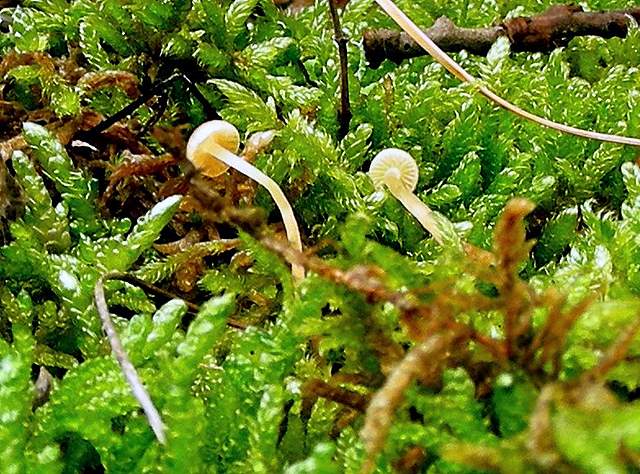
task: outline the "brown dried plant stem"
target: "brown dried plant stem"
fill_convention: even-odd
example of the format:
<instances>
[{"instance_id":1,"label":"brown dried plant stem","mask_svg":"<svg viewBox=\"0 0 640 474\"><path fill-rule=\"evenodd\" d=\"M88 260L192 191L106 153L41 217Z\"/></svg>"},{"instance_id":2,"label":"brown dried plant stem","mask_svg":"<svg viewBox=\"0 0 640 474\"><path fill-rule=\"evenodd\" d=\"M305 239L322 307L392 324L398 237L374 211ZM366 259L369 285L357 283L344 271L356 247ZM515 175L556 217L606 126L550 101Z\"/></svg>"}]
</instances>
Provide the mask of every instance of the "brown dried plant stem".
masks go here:
<instances>
[{"instance_id":1,"label":"brown dried plant stem","mask_svg":"<svg viewBox=\"0 0 640 474\"><path fill-rule=\"evenodd\" d=\"M376 267L358 265L349 270L344 271L325 263L319 258L307 255L293 248L286 242L267 237L260 240L266 248L279 255L291 264L298 264L325 279L344 286L362 295L368 303L390 302L405 316L406 324L412 325L411 320L427 321L427 328L417 331L432 334L439 329L445 329L456 332L464 332L468 338L485 347L501 363L506 362L506 351L498 342L475 331L464 325L442 315L436 317L434 306L419 303L410 292L393 291L381 280L382 270ZM473 303L480 304L477 300L468 300Z\"/></svg>"},{"instance_id":2,"label":"brown dried plant stem","mask_svg":"<svg viewBox=\"0 0 640 474\"><path fill-rule=\"evenodd\" d=\"M341 27L340 20L337 9L336 0L328 0L329 4L331 18L334 30L334 38L338 46L340 69L341 91L340 89L341 103L339 114L339 118L340 126L338 132L338 138L341 139L348 134L350 122L352 115L350 106L348 76L348 60L347 45L348 41Z\"/></svg>"},{"instance_id":3,"label":"brown dried plant stem","mask_svg":"<svg viewBox=\"0 0 640 474\"><path fill-rule=\"evenodd\" d=\"M180 296L143 280L131 274L114 272L109 274L108 280L116 280L125 282L139 287L149 293L159 296L168 300L175 299L180 299L184 301L189 311L195 314L199 311L199 305L186 300ZM228 318L227 323L228 326L238 329L247 329L247 325L232 318ZM230 239L227 245L234 245L240 240L234 239Z\"/></svg>"},{"instance_id":4,"label":"brown dried plant stem","mask_svg":"<svg viewBox=\"0 0 640 474\"><path fill-rule=\"evenodd\" d=\"M424 31L420 30L392 0L376 0L379 6L426 51L440 64L452 74L460 80L474 85L479 93L495 104L516 115L539 125L572 135L605 142L636 146L640 147L640 139L585 130L552 121L522 109L499 96L487 87L478 82L472 75L434 43Z\"/></svg>"},{"instance_id":5,"label":"brown dried plant stem","mask_svg":"<svg viewBox=\"0 0 640 474\"><path fill-rule=\"evenodd\" d=\"M119 121L125 119L152 98L159 95L163 95L165 90L178 80L182 80L187 86L190 92L202 105L208 117L215 118L219 117L217 112L196 86L196 84L187 76L180 72L176 72L167 78L156 82L149 89L145 91L136 99L113 115L107 118L89 130L83 133L83 138L90 139L97 136Z\"/></svg>"},{"instance_id":6,"label":"brown dried plant stem","mask_svg":"<svg viewBox=\"0 0 640 474\"><path fill-rule=\"evenodd\" d=\"M538 15L517 17L507 20L497 25L480 28L465 28L457 26L448 18L443 16L437 19L432 26L424 31L444 52L456 52L465 50L473 54L485 55L497 39L504 36L509 39L512 50L518 52L550 52L555 48L565 46L575 37L590 35L606 38L627 36L630 19L640 20L640 8L606 12L584 12L579 5L555 5ZM425 50L406 33L387 29L369 29L363 33L363 45L366 57L371 67L376 68L386 59L399 63L407 59L427 54Z\"/></svg>"},{"instance_id":7,"label":"brown dried plant stem","mask_svg":"<svg viewBox=\"0 0 640 474\"><path fill-rule=\"evenodd\" d=\"M512 357L516 351L518 338L529 328L532 306L532 297L529 287L518 277L518 270L520 263L526 259L533 245L533 241L527 241L525 228L523 222L525 217L533 211L534 204L525 199L515 198L507 203L495 227L493 248L496 259L496 278L495 283L500 295L504 302L504 326L506 353L508 357Z\"/></svg>"},{"instance_id":8,"label":"brown dried plant stem","mask_svg":"<svg viewBox=\"0 0 640 474\"><path fill-rule=\"evenodd\" d=\"M362 474L373 472L377 456L383 448L385 441L394 418L395 412L402 401L408 387L417 379L434 378L442 369L444 364L451 354L448 349L466 339L468 335L460 332L447 332L432 335L423 342L414 346L388 376L384 385L373 397L367 408L364 425L360 433L364 443L367 456L361 469Z\"/></svg>"},{"instance_id":9,"label":"brown dried plant stem","mask_svg":"<svg viewBox=\"0 0 640 474\"><path fill-rule=\"evenodd\" d=\"M541 348L541 354L537 361L531 368L532 371L542 371L547 362L551 360L552 366L552 377L557 378L561 369L561 360L565 342L570 331L576 322L596 299L596 294L592 294L587 296L566 312L559 312L555 314L550 310L548 319L532 343L529 352L533 355L537 350Z\"/></svg>"},{"instance_id":10,"label":"brown dried plant stem","mask_svg":"<svg viewBox=\"0 0 640 474\"><path fill-rule=\"evenodd\" d=\"M640 315L626 327L620 334L618 338L610 347L598 365L582 376L582 380L602 380L607 374L610 371L625 358L633 341L640 331Z\"/></svg>"},{"instance_id":11,"label":"brown dried plant stem","mask_svg":"<svg viewBox=\"0 0 640 474\"><path fill-rule=\"evenodd\" d=\"M354 391L327 383L320 379L311 379L304 384L302 391L305 395L311 397L321 397L335 402L363 413L366 411L370 399L370 395L365 395Z\"/></svg>"}]
</instances>

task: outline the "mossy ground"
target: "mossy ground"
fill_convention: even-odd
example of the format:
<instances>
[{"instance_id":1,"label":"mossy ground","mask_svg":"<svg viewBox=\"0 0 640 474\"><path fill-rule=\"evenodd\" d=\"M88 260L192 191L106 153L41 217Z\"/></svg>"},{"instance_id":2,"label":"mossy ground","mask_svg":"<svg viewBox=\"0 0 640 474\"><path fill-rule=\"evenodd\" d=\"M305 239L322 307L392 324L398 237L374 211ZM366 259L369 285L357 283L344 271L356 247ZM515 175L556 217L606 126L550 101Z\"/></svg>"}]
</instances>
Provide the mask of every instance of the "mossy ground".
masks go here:
<instances>
[{"instance_id":1,"label":"mossy ground","mask_svg":"<svg viewBox=\"0 0 640 474\"><path fill-rule=\"evenodd\" d=\"M354 473L366 468L378 472L629 472L640 467L640 343L635 338L640 307L640 180L636 149L566 136L523 121L494 106L425 57L369 69L360 42L364 29L395 26L370 0L350 0L340 16L348 41L349 93L353 115L348 134L339 140L339 62L327 1L293 11L277 7L269 0L28 0L2 11L0 118L0 473L136 472L221 472ZM460 52L455 58L496 92L538 115L590 130L640 136L640 30L633 24L625 38L580 37L550 54L510 53L508 41L499 40L485 58ZM184 159L186 139L195 126L218 115L241 129L244 155L283 187L298 217L307 253L300 255L283 244L280 217L268 194L235 172L211 180L198 175ZM375 153L390 146L408 150L420 165L418 197L453 223L466 249L439 247L394 198L375 188L365 173ZM99 277L113 271L146 281L146 288L115 279L106 283L107 301L128 356L138 370L166 425L167 443L160 446L125 381L102 332L92 293ZM466 27L488 26L508 16L540 13L550 1L398 1L425 28L441 14ZM175 73L181 73L130 115L99 134L93 128ZM634 6L632 1L583 1L591 9L611 10ZM289 262L303 263L309 276L297 285L290 277ZM272 141L258 140L264 131L276 131Z\"/></svg>"}]
</instances>

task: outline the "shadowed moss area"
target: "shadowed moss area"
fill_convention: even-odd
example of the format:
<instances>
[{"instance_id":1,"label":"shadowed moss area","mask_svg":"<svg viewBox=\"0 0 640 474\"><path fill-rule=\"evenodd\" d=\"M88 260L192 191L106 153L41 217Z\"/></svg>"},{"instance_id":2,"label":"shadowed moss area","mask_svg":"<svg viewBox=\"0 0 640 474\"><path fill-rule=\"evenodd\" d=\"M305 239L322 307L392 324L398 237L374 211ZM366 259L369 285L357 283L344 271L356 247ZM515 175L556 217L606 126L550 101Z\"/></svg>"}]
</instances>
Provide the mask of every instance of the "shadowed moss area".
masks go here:
<instances>
[{"instance_id":1,"label":"shadowed moss area","mask_svg":"<svg viewBox=\"0 0 640 474\"><path fill-rule=\"evenodd\" d=\"M0 326L0 473L140 472L177 473L519 473L546 472L625 473L640 469L640 224L640 174L637 149L559 134L502 111L425 56L369 68L361 42L364 30L397 27L371 0L335 2L346 41L351 119L342 137L340 60L328 0L289 3L266 0L29 0L0 3ZM567 45L547 53L512 52L507 38L498 38L485 55L456 52L454 58L496 93L526 110L561 123L610 134L640 137L640 29L633 23L624 38L574 37ZM240 130L240 155L279 184L290 203L302 233L303 253L287 243L279 209L265 190L233 169L214 177L202 175L186 158L186 143L196 126L213 119L224 119ZM553 3L528 0L482 1L399 0L398 4L423 29L444 15L460 27L488 27L509 18L542 13ZM367 172L374 157L387 147L406 150L417 163L419 175L414 197L433 210L448 234L439 244L384 186L376 187ZM94 299L95 285L104 279L106 303L123 348L160 415L167 442L159 443L110 348ZM584 9L609 11L633 7L632 1L583 1ZM305 269L305 279L292 279L292 265Z\"/></svg>"}]
</instances>

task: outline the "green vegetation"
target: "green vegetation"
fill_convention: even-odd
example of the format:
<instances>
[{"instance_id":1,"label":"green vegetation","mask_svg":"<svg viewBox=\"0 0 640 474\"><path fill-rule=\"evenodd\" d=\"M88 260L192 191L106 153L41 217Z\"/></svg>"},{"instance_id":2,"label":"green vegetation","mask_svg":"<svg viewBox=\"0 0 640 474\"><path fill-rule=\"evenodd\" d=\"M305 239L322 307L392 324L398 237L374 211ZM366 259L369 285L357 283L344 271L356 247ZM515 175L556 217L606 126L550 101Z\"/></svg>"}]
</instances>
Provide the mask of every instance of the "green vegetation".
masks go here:
<instances>
[{"instance_id":1,"label":"green vegetation","mask_svg":"<svg viewBox=\"0 0 640 474\"><path fill-rule=\"evenodd\" d=\"M636 149L566 136L521 120L497 108L425 57L369 69L360 42L364 29L395 26L370 0L351 0L342 12L341 22L348 39L349 91L353 115L348 135L339 140L340 66L327 0L293 11L275 6L271 0L27 0L0 13L7 20L0 35L0 361L0 473L150 472L209 473L505 472L554 472L623 473L640 469L640 273L640 176ZM456 59L500 95L536 114L584 129L640 137L640 29L634 24L625 38L580 37L550 54L510 53L507 40L498 40L486 57L458 53ZM299 254L286 245L279 214L268 193L233 172L211 179L197 175L183 156L190 131L211 117L211 108L241 131L244 155L280 185L294 207L307 253ZM378 151L392 146L410 152L421 170L415 195L452 223L467 249L441 247L390 193L375 188L365 171ZM428 27L441 14L466 27L488 26L508 16L540 13L552 3L529 0L483 1L400 0L398 4L421 26ZM117 332L166 426L167 444L158 443L103 335L93 293L97 280L114 271L146 282L107 280L104 288ZM177 71L186 73L209 106L180 78L110 129L94 135L90 129ZM589 8L611 10L634 6L632 1L588 0ZM308 276L298 283L291 276L291 262L305 266Z\"/></svg>"}]
</instances>

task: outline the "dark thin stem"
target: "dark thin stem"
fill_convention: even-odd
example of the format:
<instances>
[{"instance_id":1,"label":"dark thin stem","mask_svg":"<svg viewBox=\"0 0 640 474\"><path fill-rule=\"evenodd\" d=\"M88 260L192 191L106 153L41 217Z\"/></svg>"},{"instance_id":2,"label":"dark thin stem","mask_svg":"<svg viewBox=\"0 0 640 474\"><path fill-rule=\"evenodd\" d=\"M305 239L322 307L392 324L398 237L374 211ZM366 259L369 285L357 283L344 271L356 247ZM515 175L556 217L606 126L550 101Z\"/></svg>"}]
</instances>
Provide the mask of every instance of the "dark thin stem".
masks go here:
<instances>
[{"instance_id":1,"label":"dark thin stem","mask_svg":"<svg viewBox=\"0 0 640 474\"><path fill-rule=\"evenodd\" d=\"M174 76L178 75L186 84L189 90L198 101L200 102L204 109L205 113L209 119L219 119L220 116L215 109L209 102L207 99L198 88L196 84L186 75L182 73L175 73Z\"/></svg>"},{"instance_id":2,"label":"dark thin stem","mask_svg":"<svg viewBox=\"0 0 640 474\"><path fill-rule=\"evenodd\" d=\"M330 400L364 413L370 400L370 396L366 395L341 387L332 385L320 379L315 378L306 382L303 387L303 392L309 396L320 397Z\"/></svg>"},{"instance_id":3,"label":"dark thin stem","mask_svg":"<svg viewBox=\"0 0 640 474\"><path fill-rule=\"evenodd\" d=\"M338 46L339 59L340 63L341 89L341 107L338 116L340 123L338 134L338 138L341 139L348 133L350 121L352 117L350 106L348 79L348 71L347 38L345 37L341 27L336 5L334 0L329 0L329 5L334 31L335 40Z\"/></svg>"},{"instance_id":4,"label":"dark thin stem","mask_svg":"<svg viewBox=\"0 0 640 474\"><path fill-rule=\"evenodd\" d=\"M141 130L137 134L138 137L141 137L147 134L158 122L164 114L168 106L168 94L165 93L158 95L157 106L152 116L144 125Z\"/></svg>"},{"instance_id":5,"label":"dark thin stem","mask_svg":"<svg viewBox=\"0 0 640 474\"><path fill-rule=\"evenodd\" d=\"M145 281L132 275L124 273L111 273L109 276L109 280L116 280L121 281L135 285L150 293L160 296L167 299L172 299L179 298L179 296ZM198 312L199 306L192 302L184 301L189 310L193 312Z\"/></svg>"},{"instance_id":6,"label":"dark thin stem","mask_svg":"<svg viewBox=\"0 0 640 474\"><path fill-rule=\"evenodd\" d=\"M532 358L537 350L542 348L542 352L534 370L542 370L547 361L551 360L553 363L553 374L555 377L559 373L564 344L571 329L577 321L594 301L596 297L595 293L586 297L570 310L566 314L562 313L554 318L547 318L555 320L545 324L541 331L540 336L535 338L529 350L530 357Z\"/></svg>"},{"instance_id":7,"label":"dark thin stem","mask_svg":"<svg viewBox=\"0 0 640 474\"><path fill-rule=\"evenodd\" d=\"M312 79L311 78L307 69L304 64L304 62L300 59L296 60L296 65L300 71L306 83L314 87L318 87L318 83Z\"/></svg>"},{"instance_id":8,"label":"dark thin stem","mask_svg":"<svg viewBox=\"0 0 640 474\"><path fill-rule=\"evenodd\" d=\"M176 72L164 80L159 81L154 84L138 98L113 115L101 122L93 128L82 134L85 137L95 136L106 130L119 121L128 117L151 98L164 92L170 84L177 80L183 80L192 94L202 105L208 117L213 118L218 118L219 116L215 110L193 82L187 76L180 72Z\"/></svg>"},{"instance_id":9,"label":"dark thin stem","mask_svg":"<svg viewBox=\"0 0 640 474\"><path fill-rule=\"evenodd\" d=\"M129 116L159 92L163 90L179 76L175 74L166 79L158 82L157 82L140 96L122 109L101 122L90 130L86 132L86 135L97 135L106 130L119 121Z\"/></svg>"},{"instance_id":10,"label":"dark thin stem","mask_svg":"<svg viewBox=\"0 0 640 474\"><path fill-rule=\"evenodd\" d=\"M104 292L104 281L111 278L112 274L107 274L98 279L94 288L94 296L96 307L102 322L103 328L106 334L114 354L124 376L131 389L134 396L142 408L156 437L161 444L166 444L165 428L159 413L142 383L137 373L135 368L129 359L118 335L110 315Z\"/></svg>"}]
</instances>

